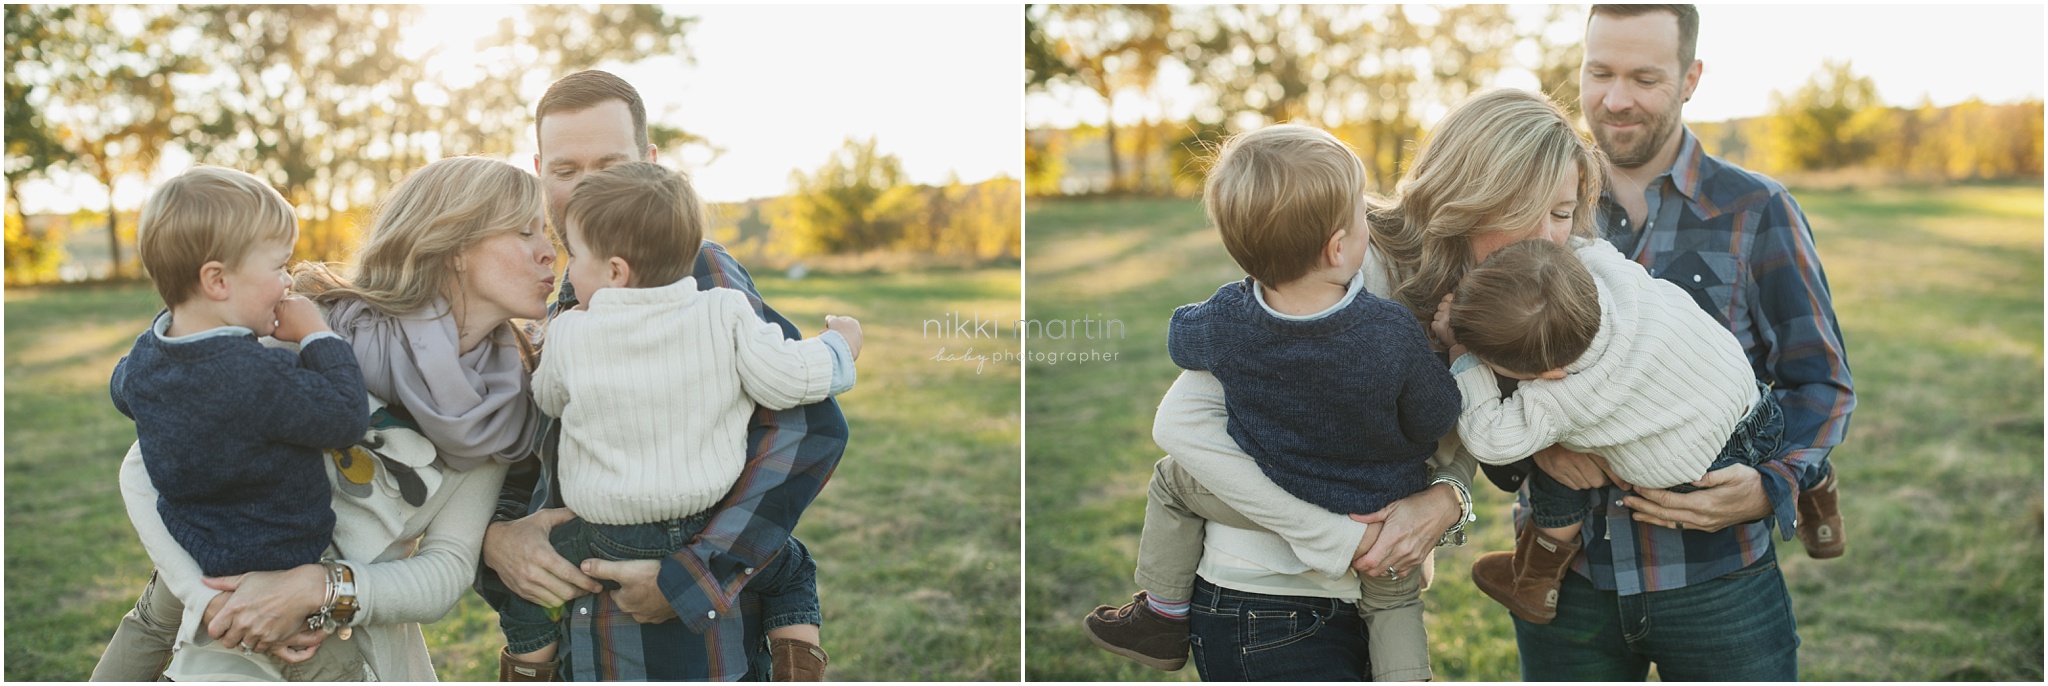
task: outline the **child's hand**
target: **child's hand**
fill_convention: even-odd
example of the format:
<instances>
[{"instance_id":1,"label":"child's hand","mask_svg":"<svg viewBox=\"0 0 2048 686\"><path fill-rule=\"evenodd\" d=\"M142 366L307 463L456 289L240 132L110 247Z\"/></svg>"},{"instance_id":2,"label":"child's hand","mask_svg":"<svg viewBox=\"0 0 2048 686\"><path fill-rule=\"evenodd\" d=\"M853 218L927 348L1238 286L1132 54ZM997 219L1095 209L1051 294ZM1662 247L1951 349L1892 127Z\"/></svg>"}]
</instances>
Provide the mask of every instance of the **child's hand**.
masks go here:
<instances>
[{"instance_id":1,"label":"child's hand","mask_svg":"<svg viewBox=\"0 0 2048 686\"><path fill-rule=\"evenodd\" d=\"M1460 348L1456 341L1449 324L1449 309L1455 294L1446 294L1440 302L1431 324L1431 330L1437 342L1448 350ZM1453 354L1451 359L1456 359L1457 355Z\"/></svg>"},{"instance_id":2,"label":"child's hand","mask_svg":"<svg viewBox=\"0 0 2048 686\"><path fill-rule=\"evenodd\" d=\"M280 301L275 309L277 325L271 336L279 340L297 343L312 334L331 330L319 310L311 301L302 296L290 296Z\"/></svg>"},{"instance_id":3,"label":"child's hand","mask_svg":"<svg viewBox=\"0 0 2048 686\"><path fill-rule=\"evenodd\" d=\"M826 315L826 323L828 330L839 332L846 340L852 357L857 360L860 355L862 344L862 334L859 322L855 318L833 315Z\"/></svg>"}]
</instances>

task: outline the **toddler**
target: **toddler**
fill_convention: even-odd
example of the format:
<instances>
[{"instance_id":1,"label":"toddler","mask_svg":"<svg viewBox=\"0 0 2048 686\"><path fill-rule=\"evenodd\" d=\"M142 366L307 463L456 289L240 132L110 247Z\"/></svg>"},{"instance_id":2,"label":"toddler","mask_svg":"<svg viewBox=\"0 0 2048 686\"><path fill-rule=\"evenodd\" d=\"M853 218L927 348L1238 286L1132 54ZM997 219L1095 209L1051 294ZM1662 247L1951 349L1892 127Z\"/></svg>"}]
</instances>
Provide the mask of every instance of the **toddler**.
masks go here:
<instances>
[{"instance_id":1,"label":"toddler","mask_svg":"<svg viewBox=\"0 0 2048 686\"><path fill-rule=\"evenodd\" d=\"M580 181L565 206L566 277L583 303L553 319L533 387L540 409L562 420L560 478L564 502L579 518L552 529L551 540L565 559L657 559L674 554L705 528L713 508L733 486L746 460L745 435L756 404L776 410L817 402L852 388L862 332L852 317L826 317L828 330L817 339L792 341L754 312L742 291L722 288L700 290L690 274L705 230L702 205L685 177L648 162L615 165ZM557 632L554 611L517 598L499 617L513 661L543 664L555 660ZM769 626L777 680L820 675L825 663L816 625ZM814 607L816 594L809 556L783 554L751 576L745 590L769 595L807 594Z\"/></svg>"},{"instance_id":2,"label":"toddler","mask_svg":"<svg viewBox=\"0 0 2048 686\"><path fill-rule=\"evenodd\" d=\"M1458 389L1408 308L1365 292L1362 270L1367 246L1363 165L1348 146L1323 130L1282 124L1238 136L1224 146L1209 177L1203 201L1230 254L1251 278L1222 286L1209 301L1176 309L1170 325L1168 345L1173 361L1185 370L1210 371L1224 387L1229 434L1273 482L1297 497L1338 513L1373 513L1430 485L1428 461L1457 418ZM1083 621L1091 640L1108 651L1169 672L1185 664L1193 568L1151 569L1143 554L1135 578L1146 590L1122 608L1100 607ZM1430 671L1418 597L1422 581L1414 573L1398 579L1375 576L1347 584L1367 623L1373 672L1382 679L1428 679ZM1158 516L1188 517L1185 507L1163 507L1150 502L1140 550L1178 549L1189 562L1202 556L1201 527L1153 521ZM1167 532L1192 532L1187 540L1162 541ZM1387 612L1403 606L1417 606L1414 612Z\"/></svg>"},{"instance_id":3,"label":"toddler","mask_svg":"<svg viewBox=\"0 0 2048 686\"><path fill-rule=\"evenodd\" d=\"M335 520L322 451L348 447L363 437L368 427L367 394L353 349L329 329L317 308L303 297L285 297L290 280L285 270L298 234L294 210L277 191L252 175L228 169L202 166L185 171L156 190L145 204L139 226L139 256L166 306L114 370L108 389L117 409L134 420L149 477L160 496L156 506L170 534L207 576L223 577L256 571L277 571L320 562L331 541ZM298 352L259 344L259 335L301 344ZM276 665L259 656L243 662L276 678ZM223 674L173 674L180 679L227 677ZM202 648L224 653L234 649L209 642Z\"/></svg>"},{"instance_id":4,"label":"toddler","mask_svg":"<svg viewBox=\"0 0 2048 686\"><path fill-rule=\"evenodd\" d=\"M1706 472L1735 464L1756 465L1778 452L1784 418L1768 387L1758 382L1734 335L1677 286L1652 277L1605 242L1575 239L1575 250L1541 239L1507 245L1467 274L1439 309L1436 329L1458 356L1453 368L1465 401L1457 429L1467 449L1479 460L1495 465L1517 461L1553 444L1601 457L1622 488L1640 486L1688 492ZM1558 586L1581 547L1580 534L1593 494L1568 488L1538 468L1529 479L1531 525L1521 528L1514 553L1486 553L1473 566L1474 584L1526 621L1543 624L1555 619ZM1502 399L1494 374L1524 381L1509 398Z\"/></svg>"}]
</instances>

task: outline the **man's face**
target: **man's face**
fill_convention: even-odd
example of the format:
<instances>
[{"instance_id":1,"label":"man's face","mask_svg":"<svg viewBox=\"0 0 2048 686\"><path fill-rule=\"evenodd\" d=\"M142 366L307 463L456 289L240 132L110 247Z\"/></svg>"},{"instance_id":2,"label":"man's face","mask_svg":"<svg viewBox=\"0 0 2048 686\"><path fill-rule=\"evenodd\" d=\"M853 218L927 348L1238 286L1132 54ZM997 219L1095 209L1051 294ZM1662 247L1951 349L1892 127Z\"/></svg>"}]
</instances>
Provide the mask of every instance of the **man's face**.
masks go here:
<instances>
[{"instance_id":1,"label":"man's face","mask_svg":"<svg viewBox=\"0 0 2048 686\"><path fill-rule=\"evenodd\" d=\"M536 170L544 186L550 219L558 232L564 227L562 211L572 191L583 176L622 162L635 161L653 161L653 150L637 150L630 111L625 101L611 100L578 112L549 114L541 119L538 135L540 152L535 157Z\"/></svg>"},{"instance_id":2,"label":"man's face","mask_svg":"<svg viewBox=\"0 0 2048 686\"><path fill-rule=\"evenodd\" d=\"M1594 14L1587 27L1581 77L1581 106L1597 144L1616 168L1637 168L1652 160L1669 145L1676 145L1683 101L1692 94L1701 71L1700 62L1680 66L1678 17L1662 11L1629 17Z\"/></svg>"}]
</instances>

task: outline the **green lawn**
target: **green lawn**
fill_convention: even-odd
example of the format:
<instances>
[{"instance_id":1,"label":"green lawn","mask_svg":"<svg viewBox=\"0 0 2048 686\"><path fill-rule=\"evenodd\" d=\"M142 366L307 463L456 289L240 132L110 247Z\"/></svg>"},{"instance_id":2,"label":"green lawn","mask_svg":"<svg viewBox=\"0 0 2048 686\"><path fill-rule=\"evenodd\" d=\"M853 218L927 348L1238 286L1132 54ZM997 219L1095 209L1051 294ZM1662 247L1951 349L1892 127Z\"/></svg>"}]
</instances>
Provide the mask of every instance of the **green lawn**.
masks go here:
<instances>
[{"instance_id":1,"label":"green lawn","mask_svg":"<svg viewBox=\"0 0 2048 686\"><path fill-rule=\"evenodd\" d=\"M797 530L818 558L830 673L834 680L1014 680L1018 678L1019 462L1019 365L989 363L985 367L931 360L943 343L925 338L921 323L954 312L1007 322L1018 317L1017 269L1009 268L882 275L813 275L798 282L763 274L759 284L768 301L815 336L826 313L860 317L866 334L858 387L842 398L853 437L846 457ZM120 457L134 437L133 426L107 400L106 379L158 306L153 289L140 285L7 290L5 311L6 679L83 681L152 569L120 505L115 479ZM470 594L448 618L427 627L430 649L442 680L491 680L502 639L490 608Z\"/></svg>"},{"instance_id":2,"label":"green lawn","mask_svg":"<svg viewBox=\"0 0 2048 686\"><path fill-rule=\"evenodd\" d=\"M1846 443L1835 451L1852 551L1837 561L1813 561L1791 542L1781 556L1802 636L1801 677L1810 680L2040 680L2043 676L2042 187L2035 186L1799 192L1815 231L1850 354L1859 400ZM1079 618L1092 606L1127 601L1150 463L1162 453L1150 440L1152 412L1177 371L1164 351L1165 325L1173 306L1206 299L1219 284L1241 277L1193 200L1085 200L1043 202L1027 212L1027 315L1035 319L1118 318L1129 326L1125 340L1032 340L1032 350L1114 350L1113 363L1033 365L1028 377L1026 634L1028 677L1034 680L1194 680L1194 670L1161 673L1099 651L1080 633ZM1434 667L1442 680L1516 680L1519 676L1509 614L1471 586L1468 565L1479 552L1509 548L1509 495L1482 487L1473 544L1440 557L1437 586L1426 594Z\"/></svg>"}]
</instances>

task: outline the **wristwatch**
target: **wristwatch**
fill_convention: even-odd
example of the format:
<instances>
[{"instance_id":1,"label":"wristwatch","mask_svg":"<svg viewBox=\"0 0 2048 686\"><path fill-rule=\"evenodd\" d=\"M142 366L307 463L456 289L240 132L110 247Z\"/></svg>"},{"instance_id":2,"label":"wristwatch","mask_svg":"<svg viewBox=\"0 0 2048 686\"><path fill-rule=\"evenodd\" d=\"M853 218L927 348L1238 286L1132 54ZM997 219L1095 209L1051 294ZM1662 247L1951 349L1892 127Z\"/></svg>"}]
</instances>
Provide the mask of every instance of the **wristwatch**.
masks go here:
<instances>
[{"instance_id":1,"label":"wristwatch","mask_svg":"<svg viewBox=\"0 0 2048 686\"><path fill-rule=\"evenodd\" d=\"M1455 479L1439 476L1430 481L1431 488L1438 483L1451 485L1459 500L1461 511L1459 518L1443 533L1438 542L1437 546L1464 546L1468 540L1465 527L1468 522L1476 521L1472 497L1466 486Z\"/></svg>"}]
</instances>

